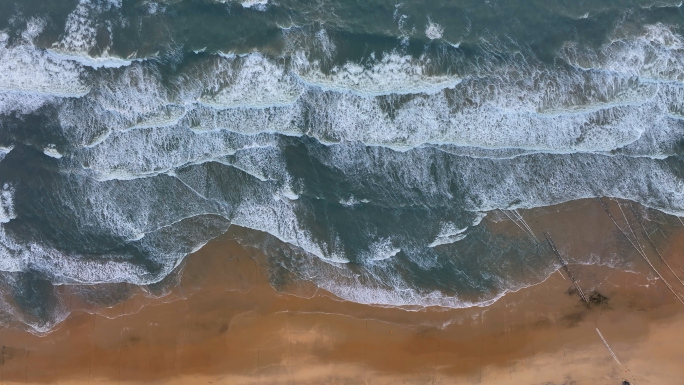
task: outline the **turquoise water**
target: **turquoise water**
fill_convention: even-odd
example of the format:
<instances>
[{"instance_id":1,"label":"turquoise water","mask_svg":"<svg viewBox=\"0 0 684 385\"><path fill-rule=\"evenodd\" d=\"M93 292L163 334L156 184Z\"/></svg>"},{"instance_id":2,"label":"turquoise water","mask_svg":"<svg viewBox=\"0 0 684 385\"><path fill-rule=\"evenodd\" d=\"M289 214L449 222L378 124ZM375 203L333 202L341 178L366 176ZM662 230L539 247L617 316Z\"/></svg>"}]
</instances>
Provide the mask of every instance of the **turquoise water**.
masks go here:
<instances>
[{"instance_id":1,"label":"turquoise water","mask_svg":"<svg viewBox=\"0 0 684 385\"><path fill-rule=\"evenodd\" d=\"M428 1L424 2L170 1L107 1L53 2L0 0L0 270L3 278L2 313L39 331L49 330L67 314L54 285L127 284L151 285L165 278L189 253L235 226L265 233L256 244L272 257L274 287L298 280L308 280L344 299L384 306L472 306L488 303L506 292L544 280L558 262L530 238L495 234L482 222L519 209L543 207L583 198L612 197L635 202L661 214L684 216L684 48L682 7L679 3L635 1Z\"/></svg>"}]
</instances>

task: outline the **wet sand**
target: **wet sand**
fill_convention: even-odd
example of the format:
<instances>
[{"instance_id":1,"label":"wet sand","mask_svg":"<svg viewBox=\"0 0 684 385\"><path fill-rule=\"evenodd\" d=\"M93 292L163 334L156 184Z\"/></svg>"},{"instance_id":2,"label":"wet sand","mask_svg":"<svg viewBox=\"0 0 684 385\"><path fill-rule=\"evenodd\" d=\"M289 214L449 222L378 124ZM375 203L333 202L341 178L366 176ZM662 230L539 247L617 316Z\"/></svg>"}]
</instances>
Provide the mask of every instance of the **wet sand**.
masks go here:
<instances>
[{"instance_id":1,"label":"wet sand","mask_svg":"<svg viewBox=\"0 0 684 385\"><path fill-rule=\"evenodd\" d=\"M630 273L607 266L570 264L568 268L590 300L590 305L583 303L565 271L554 272L545 282L507 295L489 307L410 310L363 305L341 301L310 285L297 291L313 293L307 298L277 292L268 283L267 259L255 249L244 247L227 236L217 239L187 258L179 270L178 286L161 298L151 298L142 292L97 314L75 312L47 336L35 336L12 327L0 331L0 383L120 384L127 383L192 384L621 384L624 379L634 384L681 384L684 378L684 307L652 269L656 268L676 293L684 293L684 286L675 275L684 276L684 232L677 228L655 240L658 253L640 236L648 263L631 249L617 248L613 240L622 236L596 201L586 200L560 206L552 210L519 211L537 235L547 228L564 255L593 252L600 254L599 263L619 258L621 253L630 254ZM524 229L509 221L489 217L484 221L493 230L526 236ZM610 212L620 213L612 202ZM672 274L659 256L670 264Z\"/></svg>"}]
</instances>

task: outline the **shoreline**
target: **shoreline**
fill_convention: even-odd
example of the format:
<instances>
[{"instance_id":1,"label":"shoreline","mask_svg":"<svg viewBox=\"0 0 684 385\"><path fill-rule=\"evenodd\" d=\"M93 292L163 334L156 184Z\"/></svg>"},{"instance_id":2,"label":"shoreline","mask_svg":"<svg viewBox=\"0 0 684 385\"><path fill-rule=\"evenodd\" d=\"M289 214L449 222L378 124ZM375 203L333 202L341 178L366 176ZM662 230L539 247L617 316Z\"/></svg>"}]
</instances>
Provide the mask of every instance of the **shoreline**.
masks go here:
<instances>
[{"instance_id":1,"label":"shoreline","mask_svg":"<svg viewBox=\"0 0 684 385\"><path fill-rule=\"evenodd\" d=\"M311 294L308 298L276 291L270 284L266 255L221 236L184 260L168 294L152 299L139 288L130 288L129 298L93 313L77 310L48 334L40 337L11 327L0 330L0 381L4 383L45 383L88 384L92 383L227 384L357 383L474 384L620 384L624 379L634 384L677 384L684 371L676 358L684 354L684 342L678 335L684 324L684 308L642 260L634 259L633 272L602 265L568 264L591 302L585 306L570 280L558 269L540 283L506 294L489 306L454 309L442 308L407 309L367 305L345 301L306 282L298 282L297 292ZM535 216L524 213L533 227L549 227L561 218L583 230L587 212L597 208L587 202L573 205L567 212L548 210ZM674 268L684 266L684 231L678 228L660 252ZM490 220L487 226L503 232L525 234L511 222ZM600 222L589 230L598 239L615 230ZM582 244L560 246L570 253L595 247L591 238ZM680 284L664 273L664 264L654 255L650 262L673 283ZM674 288L684 294L684 285ZM76 288L61 287L66 292Z\"/></svg>"}]
</instances>

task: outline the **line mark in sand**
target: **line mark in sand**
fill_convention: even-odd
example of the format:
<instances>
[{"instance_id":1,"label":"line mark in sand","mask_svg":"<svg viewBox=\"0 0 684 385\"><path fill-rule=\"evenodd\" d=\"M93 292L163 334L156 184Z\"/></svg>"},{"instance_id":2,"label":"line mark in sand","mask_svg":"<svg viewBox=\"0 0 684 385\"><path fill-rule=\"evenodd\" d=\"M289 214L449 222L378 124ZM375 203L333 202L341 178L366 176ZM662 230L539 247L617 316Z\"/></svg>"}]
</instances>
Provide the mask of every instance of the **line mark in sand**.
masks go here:
<instances>
[{"instance_id":1,"label":"line mark in sand","mask_svg":"<svg viewBox=\"0 0 684 385\"><path fill-rule=\"evenodd\" d=\"M629 206L634 216L637 220L643 232L650 244L662 261L677 280L684 286L684 282L679 278L660 252L659 251L643 223L631 203L630 202Z\"/></svg>"},{"instance_id":2,"label":"line mark in sand","mask_svg":"<svg viewBox=\"0 0 684 385\"><path fill-rule=\"evenodd\" d=\"M484 345L484 316L485 312L483 310L480 314L480 356L479 375L480 373L479 383L482 383L482 369L483 365Z\"/></svg>"},{"instance_id":3,"label":"line mark in sand","mask_svg":"<svg viewBox=\"0 0 684 385\"><path fill-rule=\"evenodd\" d=\"M673 294L678 301L684 305L684 302L678 293L676 293L670 284L665 279L650 261L643 250L643 248L637 247L635 243L638 243L638 239L632 240L626 233L618 224L614 217L610 212L607 206L601 199L597 197L598 202L599 202L608 216L614 224L622 234L630 243L638 253L642 257L658 276L667 287ZM625 220L631 231L633 235L634 234L629 223L625 215ZM620 209L624 217L624 211L622 211L620 204L616 201Z\"/></svg>"},{"instance_id":4,"label":"line mark in sand","mask_svg":"<svg viewBox=\"0 0 684 385\"><path fill-rule=\"evenodd\" d=\"M95 338L95 326L97 317L97 313L93 313L93 320L91 334L91 341L92 345L91 352L90 364L89 367L88 380L87 384L90 384L95 354L95 347L96 345L94 340Z\"/></svg>"},{"instance_id":5,"label":"line mark in sand","mask_svg":"<svg viewBox=\"0 0 684 385\"><path fill-rule=\"evenodd\" d=\"M544 235L550 248L557 258L562 267L565 271L568 276L574 285L580 297L585 303L589 303L588 299L581 288L576 278L572 275L570 271L567 263L562 257L555 244L551 238L549 232L544 230Z\"/></svg>"},{"instance_id":6,"label":"line mark in sand","mask_svg":"<svg viewBox=\"0 0 684 385\"><path fill-rule=\"evenodd\" d=\"M286 315L286 329L288 342L289 352L289 358L287 362L287 366L286 367L288 371L292 385L294 385L294 379L291 366L292 364L292 344L290 330L289 322L290 312L288 308ZM289 301L289 296L288 299Z\"/></svg>"},{"instance_id":7,"label":"line mark in sand","mask_svg":"<svg viewBox=\"0 0 684 385\"><path fill-rule=\"evenodd\" d=\"M186 310L187 314L183 322L183 330L181 334L180 339L177 343L176 358L176 364L178 375L180 379L180 384L183 385L183 378L182 373L183 367L183 363L185 344L187 334L189 326L189 319L190 313L186 303Z\"/></svg>"},{"instance_id":8,"label":"line mark in sand","mask_svg":"<svg viewBox=\"0 0 684 385\"><path fill-rule=\"evenodd\" d=\"M330 383L334 385L337 381L336 382L337 376L336 378L334 363L332 357L329 359L330 375ZM324 317L326 323L328 328L328 333L331 337L333 335L332 330L330 318L332 315L327 313ZM334 351L334 343L332 339L333 338L330 338L329 343L329 347L330 351Z\"/></svg>"},{"instance_id":9,"label":"line mark in sand","mask_svg":"<svg viewBox=\"0 0 684 385\"><path fill-rule=\"evenodd\" d=\"M613 351L610 347L598 328L594 328L601 339L605 346L608 350L618 365L622 366L622 365Z\"/></svg>"},{"instance_id":10,"label":"line mark in sand","mask_svg":"<svg viewBox=\"0 0 684 385\"><path fill-rule=\"evenodd\" d=\"M29 354L28 347L29 346L25 345L25 384L28 384L28 358Z\"/></svg>"},{"instance_id":11,"label":"line mark in sand","mask_svg":"<svg viewBox=\"0 0 684 385\"><path fill-rule=\"evenodd\" d=\"M505 215L525 233L529 235L532 241L537 245L539 245L539 242L537 238L534 233L521 215L515 210L511 210L510 212L516 215L509 214L506 210L499 210ZM522 225L519 223L522 222Z\"/></svg>"},{"instance_id":12,"label":"line mark in sand","mask_svg":"<svg viewBox=\"0 0 684 385\"><path fill-rule=\"evenodd\" d=\"M564 275L560 272L560 269L556 270L556 271L561 277L562 278L565 280L567 280Z\"/></svg>"},{"instance_id":13,"label":"line mark in sand","mask_svg":"<svg viewBox=\"0 0 684 385\"><path fill-rule=\"evenodd\" d=\"M365 338L364 336L365 342L364 353L365 373L365 384L368 384L369 371L368 356L368 320L366 317L365 322Z\"/></svg>"},{"instance_id":14,"label":"line mark in sand","mask_svg":"<svg viewBox=\"0 0 684 385\"><path fill-rule=\"evenodd\" d=\"M557 332L558 336L558 340L560 343L562 349L563 355L563 364L566 356L566 352L563 339L562 336L560 326L558 322L557 316L555 312L551 310L547 311L551 316L553 320L553 323L556 327ZM551 298L551 292L550 290L546 290L547 295Z\"/></svg>"},{"instance_id":15,"label":"line mark in sand","mask_svg":"<svg viewBox=\"0 0 684 385\"><path fill-rule=\"evenodd\" d=\"M120 333L120 341L117 354L118 370L118 382L120 385L121 381L121 351L123 340L123 336L125 327L125 310L126 300L125 300L122 305L122 311L121 315L122 319L122 327Z\"/></svg>"},{"instance_id":16,"label":"line mark in sand","mask_svg":"<svg viewBox=\"0 0 684 385\"><path fill-rule=\"evenodd\" d=\"M507 301L505 297L504 298L505 309L504 312L504 330L506 334L507 342L507 360L509 372L509 379L512 380L512 366L510 346L510 337L508 323L508 313L509 309Z\"/></svg>"},{"instance_id":17,"label":"line mark in sand","mask_svg":"<svg viewBox=\"0 0 684 385\"><path fill-rule=\"evenodd\" d=\"M3 343L0 349L0 384L4 384L4 370L5 356L5 352L6 348L4 344ZM6 329L4 326L0 331L0 336L3 335Z\"/></svg>"},{"instance_id":18,"label":"line mark in sand","mask_svg":"<svg viewBox=\"0 0 684 385\"><path fill-rule=\"evenodd\" d=\"M436 352L434 368L433 373L433 377L432 384L434 385L436 381L436 375L438 364L439 350L441 341L439 339Z\"/></svg>"}]
</instances>

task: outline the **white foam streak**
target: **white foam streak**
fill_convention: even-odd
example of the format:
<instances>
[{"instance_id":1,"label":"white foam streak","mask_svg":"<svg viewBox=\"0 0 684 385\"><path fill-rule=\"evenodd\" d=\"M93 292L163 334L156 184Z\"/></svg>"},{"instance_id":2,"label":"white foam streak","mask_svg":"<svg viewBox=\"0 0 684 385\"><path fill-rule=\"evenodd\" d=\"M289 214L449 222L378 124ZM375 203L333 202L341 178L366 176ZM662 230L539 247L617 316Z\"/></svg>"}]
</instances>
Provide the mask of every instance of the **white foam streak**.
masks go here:
<instances>
[{"instance_id":1,"label":"white foam streak","mask_svg":"<svg viewBox=\"0 0 684 385\"><path fill-rule=\"evenodd\" d=\"M333 280L330 284L322 283L318 284L326 290L345 300L357 303L376 306L391 307L400 307L409 309L421 309L429 307L459 308L480 307L485 307L492 304L505 295L507 291L502 292L498 294L493 298L477 302L464 300L461 299L457 296L446 295L439 291L424 293L411 288L402 289L401 287L394 288L374 287L370 287L361 284L355 285L336 285Z\"/></svg>"},{"instance_id":2,"label":"white foam streak","mask_svg":"<svg viewBox=\"0 0 684 385\"><path fill-rule=\"evenodd\" d=\"M575 44L568 44L561 53L563 58L576 67L587 69L597 68L638 77L655 82L684 82L684 41L680 35L675 34L669 26L659 23L644 26L641 34L637 35L628 32L623 34L619 28L613 41L609 44L605 45L598 51L585 50L581 49Z\"/></svg>"},{"instance_id":3,"label":"white foam streak","mask_svg":"<svg viewBox=\"0 0 684 385\"><path fill-rule=\"evenodd\" d=\"M433 40L437 39L441 39L443 35L444 29L442 26L436 23L429 19L427 26L426 24L425 34L428 39Z\"/></svg>"},{"instance_id":4,"label":"white foam streak","mask_svg":"<svg viewBox=\"0 0 684 385\"><path fill-rule=\"evenodd\" d=\"M22 244L0 229L0 271L38 270L54 278L55 282L153 282L171 271L187 253L211 237L191 234L201 241L186 249L173 249L176 235L156 244L152 232L171 231L171 226L198 215L214 215L236 225L268 233L325 262L330 271L349 273L345 283L323 275L315 283L341 297L356 302L398 306L480 306L499 299L510 288L504 288L481 301L465 301L438 291L421 292L397 276L382 276L398 254L411 252L398 236L378 237L364 244L365 251L351 259L334 230L323 236L307 226L306 211L311 192L302 190L288 170L282 135L309 136L330 146L305 145L310 156L355 187L375 189L374 203L389 195L432 209L453 200L451 180L464 198L463 209L478 213L471 225L445 221L437 232L420 239L421 252L435 253L460 240L492 210L538 207L600 195L632 200L671 214L684 215L684 184L665 163L652 160L673 155L681 134L683 46L680 37L661 25L649 27L643 37L618 39L592 54L567 45L562 54L574 68L548 68L520 59L493 69L462 77L440 73L427 57L414 58L392 52L364 63L348 62L324 71L323 66L300 51L291 59L275 59L263 54L200 56L176 75L162 75L153 62L138 62L100 57L79 64L76 60L92 50L98 10L83 0L68 21L64 37L51 53L32 46L40 23L29 26L21 43L10 47L7 33L0 33L0 111L32 111L51 101L70 146L46 146L44 154L60 159L61 177L78 180L69 186L70 210L79 226L101 226L94 230L136 243L163 267L157 275L116 255L103 255L99 261L67 254L34 242ZM14 186L6 183L0 193L0 224L15 219ZM376 269L361 279L343 266L354 258ZM334 198L348 213L365 200L346 195ZM322 51L332 52L336 49L325 32L316 33ZM169 191L184 200L175 208L156 196ZM431 39L441 39L442 27L430 24L425 33ZM229 181L209 161L232 167ZM94 76L86 83L82 65L89 65Z\"/></svg>"},{"instance_id":5,"label":"white foam streak","mask_svg":"<svg viewBox=\"0 0 684 385\"><path fill-rule=\"evenodd\" d=\"M8 183L5 183L0 191L0 223L7 223L12 219L16 218L16 214L14 206L14 196L15 190L13 186Z\"/></svg>"},{"instance_id":6,"label":"white foam streak","mask_svg":"<svg viewBox=\"0 0 684 385\"><path fill-rule=\"evenodd\" d=\"M443 223L434 241L427 246L433 248L437 246L455 243L465 238L467 236L464 233L469 227L458 229L455 224L450 222L448 223Z\"/></svg>"},{"instance_id":7,"label":"white foam streak","mask_svg":"<svg viewBox=\"0 0 684 385\"><path fill-rule=\"evenodd\" d=\"M243 0L239 3L245 8L250 8L261 11L266 11L266 8L268 4L268 0Z\"/></svg>"},{"instance_id":8,"label":"white foam streak","mask_svg":"<svg viewBox=\"0 0 684 385\"><path fill-rule=\"evenodd\" d=\"M94 57L84 54L78 54L53 48L47 50L50 56L57 60L64 61L66 60L76 62L83 66L91 67L95 69L104 68L118 68L128 66L135 62L139 62L147 59L136 59L130 60L113 56L108 56L108 54L101 56Z\"/></svg>"},{"instance_id":9,"label":"white foam streak","mask_svg":"<svg viewBox=\"0 0 684 385\"><path fill-rule=\"evenodd\" d=\"M205 90L198 100L203 104L220 109L245 107L250 108L259 108L285 106L292 105L299 97L303 90L296 80L291 77L283 66L279 66L259 54L249 54L243 58L225 59L216 61L210 76L205 76Z\"/></svg>"},{"instance_id":10,"label":"white foam streak","mask_svg":"<svg viewBox=\"0 0 684 385\"><path fill-rule=\"evenodd\" d=\"M294 204L288 200L277 200L270 206L264 206L248 202L243 203L238 209L238 213L232 222L233 224L271 234L281 241L298 247L323 261L331 263L348 263L349 259L345 257L343 252L332 245L327 245L316 241L309 230L300 226L298 222Z\"/></svg>"},{"instance_id":11,"label":"white foam streak","mask_svg":"<svg viewBox=\"0 0 684 385\"><path fill-rule=\"evenodd\" d=\"M9 96L8 93L25 94L43 96L78 97L85 95L90 89L82 80L82 69L73 62L56 60L44 51L37 48L29 41L23 41L17 45L10 46L8 41L9 37L6 32L0 31L0 95Z\"/></svg>"},{"instance_id":12,"label":"white foam streak","mask_svg":"<svg viewBox=\"0 0 684 385\"><path fill-rule=\"evenodd\" d=\"M389 259L393 257L399 253L401 249L394 246L390 238L384 238L376 241L370 244L368 251L364 253L360 256L363 260L370 261L384 261Z\"/></svg>"},{"instance_id":13,"label":"white foam streak","mask_svg":"<svg viewBox=\"0 0 684 385\"><path fill-rule=\"evenodd\" d=\"M363 96L377 96L395 94L436 93L448 88L453 88L462 81L459 77L441 75L431 76L426 73L430 64L429 60L423 57L417 60L409 56L402 56L396 53L386 54L380 59L365 65L350 62L338 67L332 68L329 74L325 74L319 69L320 65L318 62L309 63L301 52L296 57L296 66L299 77L308 85L318 87L325 91L348 92L353 92Z\"/></svg>"},{"instance_id":14,"label":"white foam streak","mask_svg":"<svg viewBox=\"0 0 684 385\"><path fill-rule=\"evenodd\" d=\"M121 8L121 0L106 1L96 0L80 0L76 7L67 18L64 32L59 41L55 43L49 51L52 56L59 60L69 60L94 68L117 68L130 65L133 61L109 55L110 47L97 47L103 51L98 57L90 56L90 52L98 45L97 38L99 32L107 32L110 43L112 39L112 30L116 21L109 19L100 19L101 14L113 8Z\"/></svg>"},{"instance_id":15,"label":"white foam streak","mask_svg":"<svg viewBox=\"0 0 684 385\"><path fill-rule=\"evenodd\" d=\"M26 244L16 240L4 231L4 228L0 224L0 271L11 272L25 271L30 269L40 271L54 278L55 282L70 283L84 283L89 284L111 282L141 282L150 274L140 266L135 266L126 261L122 261L116 256L105 257L95 260L86 260L80 255L69 255L33 242Z\"/></svg>"},{"instance_id":16,"label":"white foam streak","mask_svg":"<svg viewBox=\"0 0 684 385\"><path fill-rule=\"evenodd\" d=\"M133 64L99 86L85 105L68 104L60 111L62 124L82 134L98 129L83 145L92 146L99 144L113 132L129 129L180 125L203 131L223 130L249 134L269 132L291 135L309 135L324 143L359 142L374 146L385 146L404 151L426 145L448 145L489 150L488 157L499 151L515 149L528 153L610 152L637 143L659 127L672 133L672 138L661 138L662 146L634 146L630 153L635 156L667 157L667 142L676 141L675 121L660 111L663 105L679 97L661 86L600 73L545 72L534 68L513 67L512 72L528 71L536 81L530 85L505 72L495 77L462 80L453 76L429 75L430 62L424 58L416 59L391 53L364 65L349 62L324 74L315 62L310 64L301 52L294 57L293 69L257 53L240 56L214 57L178 79L178 95L170 95L150 67ZM397 99L402 94L409 96L405 101ZM302 127L305 116L309 127Z\"/></svg>"}]
</instances>

